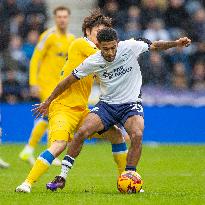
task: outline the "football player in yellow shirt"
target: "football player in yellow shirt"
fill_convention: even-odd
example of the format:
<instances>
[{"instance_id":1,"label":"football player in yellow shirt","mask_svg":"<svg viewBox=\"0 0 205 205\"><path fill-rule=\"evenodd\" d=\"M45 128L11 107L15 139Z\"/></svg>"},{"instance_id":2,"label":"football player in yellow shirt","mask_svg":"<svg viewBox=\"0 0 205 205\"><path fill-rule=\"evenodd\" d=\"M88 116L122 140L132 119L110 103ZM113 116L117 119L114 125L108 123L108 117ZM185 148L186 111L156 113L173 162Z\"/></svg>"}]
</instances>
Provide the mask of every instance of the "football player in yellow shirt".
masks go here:
<instances>
[{"instance_id":1,"label":"football player in yellow shirt","mask_svg":"<svg viewBox=\"0 0 205 205\"><path fill-rule=\"evenodd\" d=\"M47 150L40 154L33 167L26 179L21 185L16 188L16 192L23 192L28 193L31 191L31 187L34 182L47 171L53 160L58 156L66 149L67 145L72 139L76 130L78 129L82 122L89 112L88 105L88 100L91 90L92 85L94 80L92 75L91 75L76 83L68 90L58 97L51 105L49 111L49 137L51 141L51 146ZM96 46L97 42L96 38L98 30L99 30L105 27L111 27L111 19L102 15L99 10L94 10L91 15L85 18L82 27L83 32L85 37L83 38L76 39L71 45L68 52L68 60L64 66L61 73L61 80L67 77L73 70L76 67L85 59L89 56L93 54L98 50ZM104 134L112 143L112 150L115 161L117 164L119 172L124 170L126 163L127 148L121 133L120 129L115 126ZM65 174L62 176L58 176L56 180L60 182L62 186L57 188L64 188L66 178Z\"/></svg>"},{"instance_id":2,"label":"football player in yellow shirt","mask_svg":"<svg viewBox=\"0 0 205 205\"><path fill-rule=\"evenodd\" d=\"M55 27L49 29L44 32L40 37L40 39L36 47L30 63L30 68L29 83L31 88L31 92L32 96L39 98L42 103L51 93L59 81L59 78L61 70L66 61L68 49L71 43L75 39L74 35L67 32L67 29L71 12L69 8L62 6L56 8L53 12L55 21ZM47 130L48 126L48 121L47 116L38 120L32 130L28 143L19 155L22 160L29 161L33 165L35 161L33 154L35 148L38 142ZM60 166L60 160L58 164Z\"/></svg>"}]
</instances>

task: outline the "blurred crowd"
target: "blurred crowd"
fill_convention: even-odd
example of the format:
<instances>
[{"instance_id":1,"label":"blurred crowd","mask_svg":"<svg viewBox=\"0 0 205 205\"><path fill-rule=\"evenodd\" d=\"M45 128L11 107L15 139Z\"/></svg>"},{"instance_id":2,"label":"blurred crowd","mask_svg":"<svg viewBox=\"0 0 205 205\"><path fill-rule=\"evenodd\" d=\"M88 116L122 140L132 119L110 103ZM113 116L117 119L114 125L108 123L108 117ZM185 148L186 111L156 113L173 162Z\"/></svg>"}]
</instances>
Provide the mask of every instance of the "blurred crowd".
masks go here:
<instances>
[{"instance_id":1,"label":"blurred crowd","mask_svg":"<svg viewBox=\"0 0 205 205\"><path fill-rule=\"evenodd\" d=\"M159 40L174 40L183 36L187 36L192 39L193 43L190 47L184 49L178 48L161 53L145 53L140 58L140 62L143 66L142 70L144 85L178 90L199 91L205 91L205 0L109 0L98 0L97 4L103 10L105 14L113 18L114 27L118 32L120 40L142 37L146 38L152 41ZM33 100L30 96L28 83L29 63L40 34L45 30L46 23L48 18L45 0L0 0L0 65L1 77L3 88L0 92L3 102L13 103Z\"/></svg>"},{"instance_id":2,"label":"blurred crowd","mask_svg":"<svg viewBox=\"0 0 205 205\"><path fill-rule=\"evenodd\" d=\"M2 88L0 92L2 101L12 104L23 101L28 101L32 100L30 96L28 83L29 67L29 63L40 34L45 30L45 28L48 16L47 15L47 7L44 0L0 0L0 72L2 84Z\"/></svg>"},{"instance_id":3,"label":"blurred crowd","mask_svg":"<svg viewBox=\"0 0 205 205\"><path fill-rule=\"evenodd\" d=\"M98 0L98 6L103 10L105 14L113 18L114 26L118 33L120 40L143 37L152 41L161 40L174 40L178 38L186 36L190 38L193 43L190 47L183 49L180 48L172 49L166 52L158 53L153 52L149 54L142 55L140 61L143 66L142 67L144 85L163 87L179 90L192 90L196 91L201 90L205 90L205 0L122 0Z\"/></svg>"}]
</instances>

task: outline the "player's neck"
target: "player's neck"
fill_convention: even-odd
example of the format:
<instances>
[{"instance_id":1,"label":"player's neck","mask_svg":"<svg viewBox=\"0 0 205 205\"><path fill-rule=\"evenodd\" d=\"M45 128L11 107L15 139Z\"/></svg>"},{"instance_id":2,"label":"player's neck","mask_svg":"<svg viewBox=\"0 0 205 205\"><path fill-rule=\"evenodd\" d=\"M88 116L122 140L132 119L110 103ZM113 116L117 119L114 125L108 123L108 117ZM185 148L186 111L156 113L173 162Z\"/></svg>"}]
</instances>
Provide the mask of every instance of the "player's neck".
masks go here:
<instances>
[{"instance_id":1,"label":"player's neck","mask_svg":"<svg viewBox=\"0 0 205 205\"><path fill-rule=\"evenodd\" d=\"M90 38L86 37L84 37L85 39L93 43L93 42Z\"/></svg>"},{"instance_id":2,"label":"player's neck","mask_svg":"<svg viewBox=\"0 0 205 205\"><path fill-rule=\"evenodd\" d=\"M65 35L67 33L67 29L63 29L57 28L58 32L63 35Z\"/></svg>"}]
</instances>

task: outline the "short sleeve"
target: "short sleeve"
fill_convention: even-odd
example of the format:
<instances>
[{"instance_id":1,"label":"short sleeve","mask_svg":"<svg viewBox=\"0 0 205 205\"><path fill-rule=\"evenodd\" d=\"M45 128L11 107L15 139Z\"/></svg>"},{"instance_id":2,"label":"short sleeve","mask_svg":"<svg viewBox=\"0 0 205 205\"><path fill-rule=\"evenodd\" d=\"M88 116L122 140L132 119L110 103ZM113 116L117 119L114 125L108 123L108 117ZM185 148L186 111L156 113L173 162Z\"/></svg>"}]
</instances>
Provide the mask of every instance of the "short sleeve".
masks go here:
<instances>
[{"instance_id":1,"label":"short sleeve","mask_svg":"<svg viewBox=\"0 0 205 205\"><path fill-rule=\"evenodd\" d=\"M83 50L82 51L84 55L88 57L89 56L95 54L98 50L96 46L92 46L88 44L90 43L85 42L87 43L84 43Z\"/></svg>"},{"instance_id":2,"label":"short sleeve","mask_svg":"<svg viewBox=\"0 0 205 205\"><path fill-rule=\"evenodd\" d=\"M94 72L94 66L91 60L89 59L91 58L88 58L82 62L77 68L73 70L72 74L73 74L75 78L80 79L87 76L92 73Z\"/></svg>"},{"instance_id":3,"label":"short sleeve","mask_svg":"<svg viewBox=\"0 0 205 205\"><path fill-rule=\"evenodd\" d=\"M149 51L149 46L151 46L147 43L143 41L133 40L135 39L129 39L131 40L127 40L126 43L130 46L132 51L134 52L137 57L142 53L147 52L145 51Z\"/></svg>"}]
</instances>

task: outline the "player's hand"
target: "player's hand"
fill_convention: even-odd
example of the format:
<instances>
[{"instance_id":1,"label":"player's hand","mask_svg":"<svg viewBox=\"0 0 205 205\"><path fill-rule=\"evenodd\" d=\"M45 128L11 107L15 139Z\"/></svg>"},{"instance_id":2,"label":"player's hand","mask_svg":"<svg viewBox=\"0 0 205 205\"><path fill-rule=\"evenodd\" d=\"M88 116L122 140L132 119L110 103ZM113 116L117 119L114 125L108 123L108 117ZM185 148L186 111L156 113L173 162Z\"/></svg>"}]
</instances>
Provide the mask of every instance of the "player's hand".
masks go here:
<instances>
[{"instance_id":1,"label":"player's hand","mask_svg":"<svg viewBox=\"0 0 205 205\"><path fill-rule=\"evenodd\" d=\"M50 103L47 101L43 102L42 103L33 105L34 107L32 110L32 111L36 117L34 118L36 119L40 117L40 116L44 116L48 115L48 111Z\"/></svg>"},{"instance_id":2,"label":"player's hand","mask_svg":"<svg viewBox=\"0 0 205 205\"><path fill-rule=\"evenodd\" d=\"M39 86L31 86L30 88L30 92L31 96L35 98L39 98Z\"/></svg>"},{"instance_id":3,"label":"player's hand","mask_svg":"<svg viewBox=\"0 0 205 205\"><path fill-rule=\"evenodd\" d=\"M179 47L187 47L191 44L191 40L187 37L182 37L184 38L178 38L180 39L176 40L178 48Z\"/></svg>"}]
</instances>

